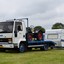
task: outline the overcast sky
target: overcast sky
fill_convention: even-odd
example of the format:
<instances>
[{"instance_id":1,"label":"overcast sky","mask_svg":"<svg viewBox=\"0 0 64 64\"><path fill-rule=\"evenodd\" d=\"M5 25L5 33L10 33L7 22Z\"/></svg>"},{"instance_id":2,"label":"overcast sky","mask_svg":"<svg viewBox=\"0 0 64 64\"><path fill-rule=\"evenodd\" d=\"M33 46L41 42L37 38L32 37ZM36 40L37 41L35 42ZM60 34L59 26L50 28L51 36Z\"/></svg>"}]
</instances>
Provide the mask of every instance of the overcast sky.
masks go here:
<instances>
[{"instance_id":1,"label":"overcast sky","mask_svg":"<svg viewBox=\"0 0 64 64\"><path fill-rule=\"evenodd\" d=\"M50 29L52 25L56 23L57 22L59 22L64 23L64 0L0 0L0 21L2 21L8 19L6 20L11 19L17 18L28 17L29 19L29 25L34 25L35 26L39 25L45 28L46 29Z\"/></svg>"}]
</instances>

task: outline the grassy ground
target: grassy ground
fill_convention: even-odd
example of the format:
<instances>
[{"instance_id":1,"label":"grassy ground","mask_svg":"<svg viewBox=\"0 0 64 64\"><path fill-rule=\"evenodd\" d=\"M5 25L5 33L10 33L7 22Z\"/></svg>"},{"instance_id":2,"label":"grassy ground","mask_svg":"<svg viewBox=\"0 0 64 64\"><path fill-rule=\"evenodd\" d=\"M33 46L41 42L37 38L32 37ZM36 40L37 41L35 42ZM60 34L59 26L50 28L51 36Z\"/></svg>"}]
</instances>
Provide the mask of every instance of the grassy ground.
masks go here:
<instances>
[{"instance_id":1,"label":"grassy ground","mask_svg":"<svg viewBox=\"0 0 64 64\"><path fill-rule=\"evenodd\" d=\"M64 50L57 50L53 49L55 50L43 51L34 51L22 53L10 53L0 52L0 64L64 64Z\"/></svg>"}]
</instances>

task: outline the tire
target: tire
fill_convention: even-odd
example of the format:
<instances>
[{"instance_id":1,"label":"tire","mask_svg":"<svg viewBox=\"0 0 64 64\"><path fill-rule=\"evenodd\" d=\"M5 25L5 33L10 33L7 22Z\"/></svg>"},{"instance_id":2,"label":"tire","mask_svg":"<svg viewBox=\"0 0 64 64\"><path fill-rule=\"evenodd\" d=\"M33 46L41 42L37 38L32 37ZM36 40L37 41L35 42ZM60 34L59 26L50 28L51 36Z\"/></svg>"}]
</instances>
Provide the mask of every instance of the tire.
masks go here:
<instances>
[{"instance_id":1,"label":"tire","mask_svg":"<svg viewBox=\"0 0 64 64\"><path fill-rule=\"evenodd\" d=\"M43 44L45 45L39 49L46 51L48 50L48 45L47 44Z\"/></svg>"},{"instance_id":2,"label":"tire","mask_svg":"<svg viewBox=\"0 0 64 64\"><path fill-rule=\"evenodd\" d=\"M25 44L20 44L19 48L19 52L22 53L26 51L26 48Z\"/></svg>"},{"instance_id":3,"label":"tire","mask_svg":"<svg viewBox=\"0 0 64 64\"><path fill-rule=\"evenodd\" d=\"M50 49L54 49L54 46L50 46Z\"/></svg>"}]
</instances>

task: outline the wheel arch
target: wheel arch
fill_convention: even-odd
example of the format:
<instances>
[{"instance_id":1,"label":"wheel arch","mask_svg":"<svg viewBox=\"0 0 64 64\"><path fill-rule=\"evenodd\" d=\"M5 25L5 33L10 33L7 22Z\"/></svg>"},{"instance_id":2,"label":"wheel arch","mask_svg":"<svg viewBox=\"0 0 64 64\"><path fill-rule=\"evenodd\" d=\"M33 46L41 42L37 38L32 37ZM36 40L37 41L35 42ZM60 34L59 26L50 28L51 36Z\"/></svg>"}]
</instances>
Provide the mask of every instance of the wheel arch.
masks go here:
<instances>
[{"instance_id":1,"label":"wheel arch","mask_svg":"<svg viewBox=\"0 0 64 64\"><path fill-rule=\"evenodd\" d=\"M51 41L49 43L49 48L51 46L55 46L55 43Z\"/></svg>"},{"instance_id":2,"label":"wheel arch","mask_svg":"<svg viewBox=\"0 0 64 64\"><path fill-rule=\"evenodd\" d=\"M25 44L27 42L25 41L20 41L19 46L21 44Z\"/></svg>"},{"instance_id":3,"label":"wheel arch","mask_svg":"<svg viewBox=\"0 0 64 64\"><path fill-rule=\"evenodd\" d=\"M22 44L25 44L23 45L27 46L27 42L25 41L20 41L19 46Z\"/></svg>"}]
</instances>

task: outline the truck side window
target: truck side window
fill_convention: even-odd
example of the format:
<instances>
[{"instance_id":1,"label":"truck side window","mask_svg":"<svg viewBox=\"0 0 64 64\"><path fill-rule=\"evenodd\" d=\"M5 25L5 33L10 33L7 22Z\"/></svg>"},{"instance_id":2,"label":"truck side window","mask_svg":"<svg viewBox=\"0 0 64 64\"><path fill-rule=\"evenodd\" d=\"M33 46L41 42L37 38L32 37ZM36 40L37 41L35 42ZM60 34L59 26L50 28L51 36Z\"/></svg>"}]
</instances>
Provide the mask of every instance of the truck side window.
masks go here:
<instances>
[{"instance_id":1,"label":"truck side window","mask_svg":"<svg viewBox=\"0 0 64 64\"><path fill-rule=\"evenodd\" d=\"M18 31L21 31L22 30L20 25L17 26Z\"/></svg>"},{"instance_id":2,"label":"truck side window","mask_svg":"<svg viewBox=\"0 0 64 64\"><path fill-rule=\"evenodd\" d=\"M15 31L22 31L22 23L20 22L16 22L15 25Z\"/></svg>"}]
</instances>

